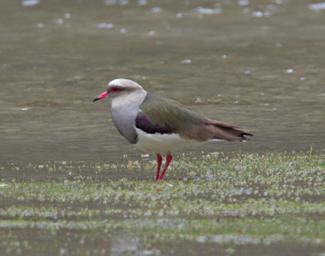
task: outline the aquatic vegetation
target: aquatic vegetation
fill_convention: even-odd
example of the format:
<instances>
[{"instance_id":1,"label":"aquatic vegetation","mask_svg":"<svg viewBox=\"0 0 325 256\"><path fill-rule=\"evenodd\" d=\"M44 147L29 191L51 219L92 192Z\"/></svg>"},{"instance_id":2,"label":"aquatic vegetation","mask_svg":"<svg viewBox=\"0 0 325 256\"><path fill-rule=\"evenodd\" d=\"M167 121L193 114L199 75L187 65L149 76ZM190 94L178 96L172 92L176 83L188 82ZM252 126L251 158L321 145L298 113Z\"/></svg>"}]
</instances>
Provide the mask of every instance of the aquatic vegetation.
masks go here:
<instances>
[{"instance_id":1,"label":"aquatic vegetation","mask_svg":"<svg viewBox=\"0 0 325 256\"><path fill-rule=\"evenodd\" d=\"M1 206L0 211L0 251L12 252L34 250L34 237L28 236L29 232L35 233L37 237L45 234L57 243L51 244L55 251L61 249L59 235L67 238L66 245L68 252L72 244L71 239L96 241L102 236L106 237L108 245L104 248L102 253L116 250L113 240L126 234L136 239L135 248L148 251L148 255L155 255L166 250L162 243L173 248L179 243L190 244L205 244L212 247L218 245L222 250L235 251L244 246L267 247L294 244L310 251L325 249L325 157L311 154L243 154L230 157L220 154L210 154L198 157L182 156L176 160L165 183L152 181L152 171L154 163L149 160L135 161L127 160L121 164L97 162L77 162L73 161L34 163L19 165L11 163L1 166L2 179L0 189ZM44 246L40 251L47 251Z\"/></svg>"}]
</instances>

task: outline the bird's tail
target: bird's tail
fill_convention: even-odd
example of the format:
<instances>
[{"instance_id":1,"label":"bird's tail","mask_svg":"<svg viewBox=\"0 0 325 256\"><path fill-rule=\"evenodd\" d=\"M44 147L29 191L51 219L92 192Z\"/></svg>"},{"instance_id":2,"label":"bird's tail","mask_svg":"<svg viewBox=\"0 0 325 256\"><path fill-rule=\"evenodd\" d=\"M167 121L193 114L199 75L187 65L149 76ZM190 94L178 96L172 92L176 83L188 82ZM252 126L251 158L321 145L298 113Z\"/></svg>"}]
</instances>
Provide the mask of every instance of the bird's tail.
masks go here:
<instances>
[{"instance_id":1,"label":"bird's tail","mask_svg":"<svg viewBox=\"0 0 325 256\"><path fill-rule=\"evenodd\" d=\"M248 140L247 136L253 136L253 134L239 127L225 123L219 121L213 120L208 120L207 125L208 125L213 129L209 129L213 131L213 137L212 139L224 140L229 141L236 141L240 142Z\"/></svg>"}]
</instances>

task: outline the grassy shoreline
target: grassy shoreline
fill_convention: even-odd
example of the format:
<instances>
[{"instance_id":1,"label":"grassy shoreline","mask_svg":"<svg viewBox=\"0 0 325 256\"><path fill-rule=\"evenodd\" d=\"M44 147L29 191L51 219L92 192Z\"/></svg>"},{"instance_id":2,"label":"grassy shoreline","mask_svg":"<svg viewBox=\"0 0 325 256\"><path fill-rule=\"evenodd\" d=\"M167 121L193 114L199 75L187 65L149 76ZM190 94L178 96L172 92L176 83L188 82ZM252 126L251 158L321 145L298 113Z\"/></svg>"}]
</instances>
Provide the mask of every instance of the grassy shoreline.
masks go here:
<instances>
[{"instance_id":1,"label":"grassy shoreline","mask_svg":"<svg viewBox=\"0 0 325 256\"><path fill-rule=\"evenodd\" d=\"M230 158L221 154L210 154L196 158L184 156L176 160L165 182L154 182L153 161L130 161L124 164L117 164L98 162L52 162L22 165L7 164L0 167L1 178L0 183L0 255L18 254L22 252L32 255L38 253L54 252L85 255L95 253L104 255L108 252L118 255L131 255L136 251L146 251L148 255L157 255L162 253L179 252L180 245L192 256L192 243L206 245L206 254L214 255L217 249L222 256L245 251L244 255L252 255L263 247L271 255L281 255L275 248L286 248L294 253L293 248L300 248L304 255L325 252L325 159L324 155L308 154L271 154L241 154ZM40 238L46 246L34 246ZM125 242L134 246L117 246Z\"/></svg>"}]
</instances>

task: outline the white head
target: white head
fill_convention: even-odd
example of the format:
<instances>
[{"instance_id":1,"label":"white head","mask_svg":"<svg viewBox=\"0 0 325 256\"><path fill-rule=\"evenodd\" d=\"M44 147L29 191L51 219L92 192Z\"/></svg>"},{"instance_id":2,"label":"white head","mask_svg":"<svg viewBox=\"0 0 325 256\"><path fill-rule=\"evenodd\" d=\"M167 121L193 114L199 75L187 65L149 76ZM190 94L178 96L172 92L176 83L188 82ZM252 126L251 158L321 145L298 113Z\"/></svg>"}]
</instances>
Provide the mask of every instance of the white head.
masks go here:
<instances>
[{"instance_id":1,"label":"white head","mask_svg":"<svg viewBox=\"0 0 325 256\"><path fill-rule=\"evenodd\" d=\"M108 96L111 98L115 98L123 95L125 96L130 94L134 92L143 91L145 91L144 90L141 85L131 80L120 78L119 79L115 79L109 82L107 88L107 90L99 95L93 100L94 102L105 98Z\"/></svg>"}]
</instances>

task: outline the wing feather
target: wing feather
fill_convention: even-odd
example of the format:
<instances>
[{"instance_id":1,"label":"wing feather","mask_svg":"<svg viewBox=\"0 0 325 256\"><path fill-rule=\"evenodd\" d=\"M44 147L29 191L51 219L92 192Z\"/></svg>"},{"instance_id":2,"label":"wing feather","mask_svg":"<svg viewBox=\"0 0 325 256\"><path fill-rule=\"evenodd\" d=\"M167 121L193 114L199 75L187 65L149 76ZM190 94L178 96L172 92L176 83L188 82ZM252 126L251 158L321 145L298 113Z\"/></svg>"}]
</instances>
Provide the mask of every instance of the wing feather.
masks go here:
<instances>
[{"instance_id":1,"label":"wing feather","mask_svg":"<svg viewBox=\"0 0 325 256\"><path fill-rule=\"evenodd\" d=\"M236 126L231 125L218 121L209 119L186 108L177 102L169 99L158 97L148 93L148 94L144 101L141 105L136 120L136 127L148 133L152 133L169 134L174 133L178 134L182 137L195 140L202 141L213 139L217 139L231 141L241 141L245 140L247 135L250 136L253 135Z\"/></svg>"}]
</instances>

